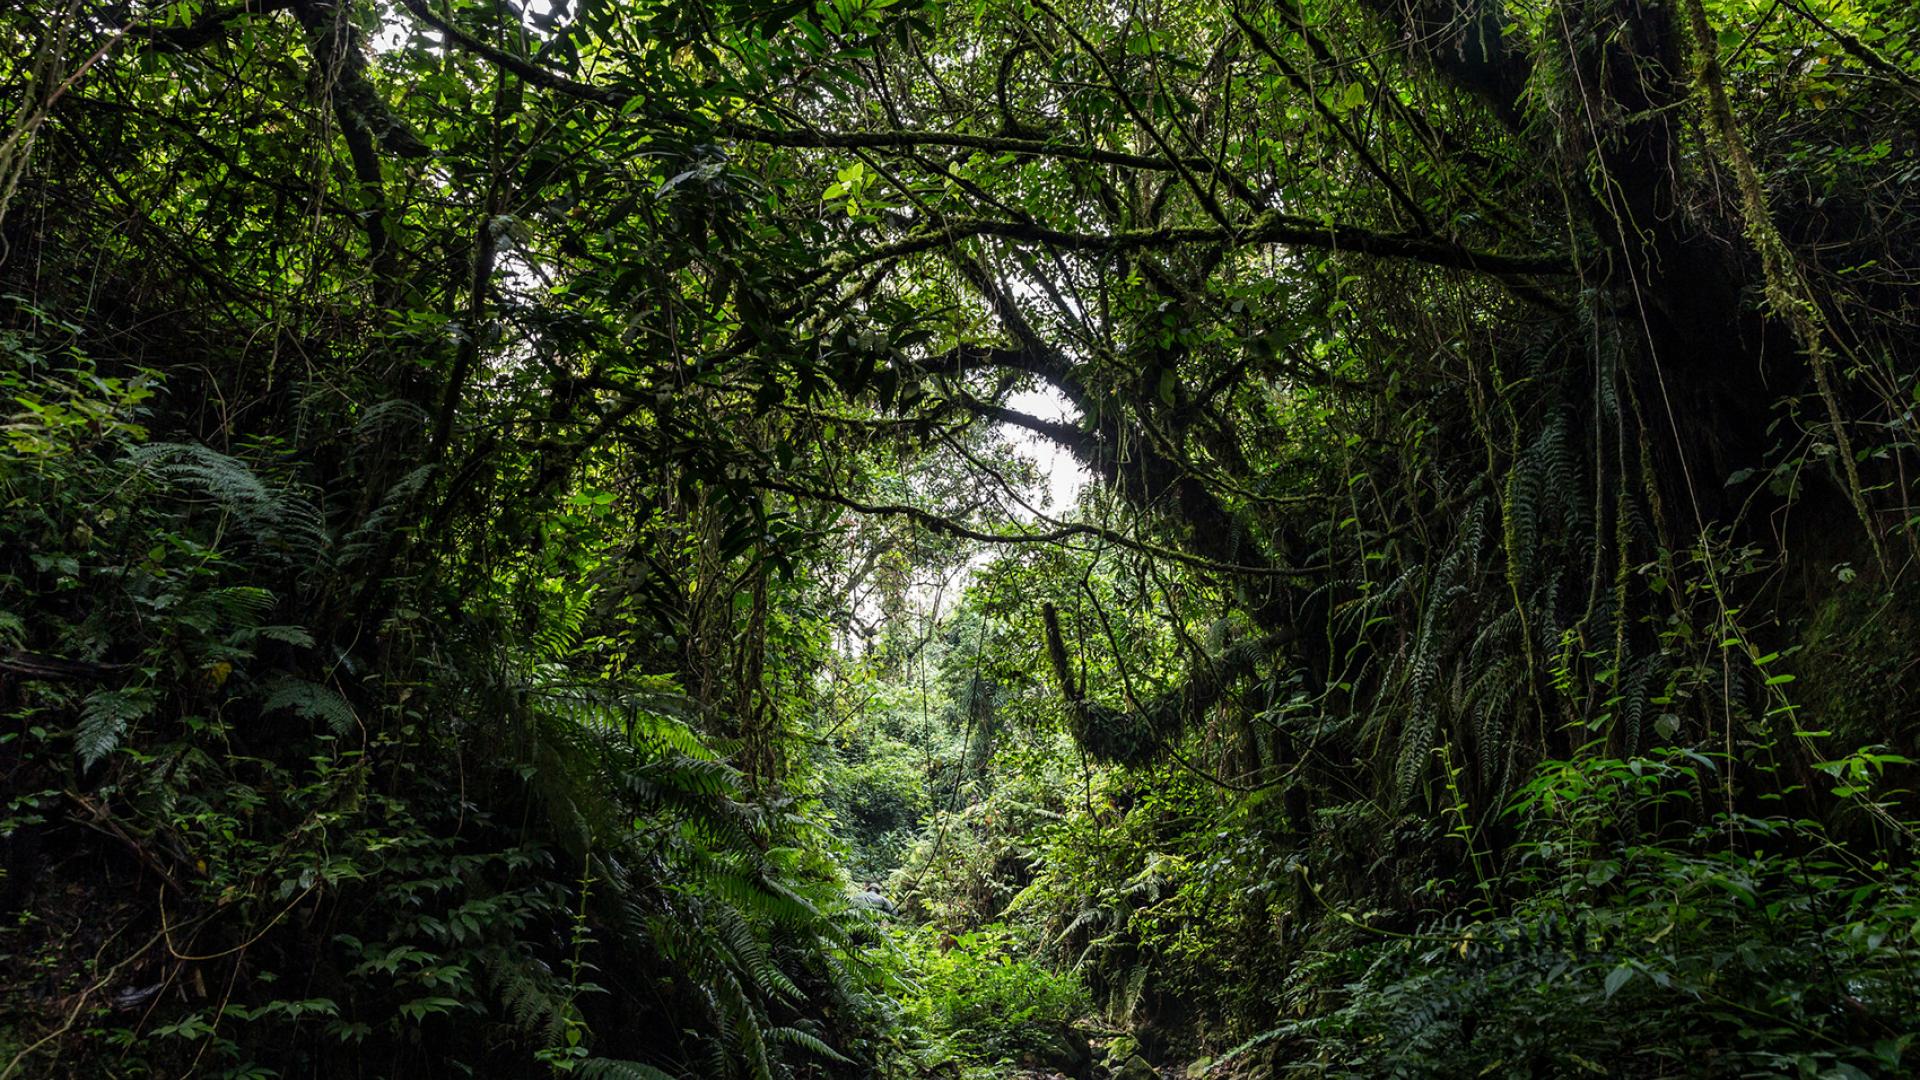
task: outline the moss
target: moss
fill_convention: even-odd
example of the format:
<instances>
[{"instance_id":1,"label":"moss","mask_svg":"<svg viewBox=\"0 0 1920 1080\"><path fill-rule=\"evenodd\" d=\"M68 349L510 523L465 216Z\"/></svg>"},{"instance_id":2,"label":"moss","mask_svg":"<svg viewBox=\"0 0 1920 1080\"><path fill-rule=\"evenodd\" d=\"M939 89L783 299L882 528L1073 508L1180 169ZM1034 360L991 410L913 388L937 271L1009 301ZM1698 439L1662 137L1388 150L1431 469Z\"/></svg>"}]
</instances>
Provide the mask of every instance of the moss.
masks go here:
<instances>
[{"instance_id":1,"label":"moss","mask_svg":"<svg viewBox=\"0 0 1920 1080\"><path fill-rule=\"evenodd\" d=\"M1920 751L1920 587L1911 584L1890 589L1868 585L1863 577L1851 587L1839 590L1820 605L1808 619L1800 635L1800 649L1790 660L1795 680L1789 690L1800 728L1830 730L1841 749L1879 742L1909 755Z\"/></svg>"}]
</instances>

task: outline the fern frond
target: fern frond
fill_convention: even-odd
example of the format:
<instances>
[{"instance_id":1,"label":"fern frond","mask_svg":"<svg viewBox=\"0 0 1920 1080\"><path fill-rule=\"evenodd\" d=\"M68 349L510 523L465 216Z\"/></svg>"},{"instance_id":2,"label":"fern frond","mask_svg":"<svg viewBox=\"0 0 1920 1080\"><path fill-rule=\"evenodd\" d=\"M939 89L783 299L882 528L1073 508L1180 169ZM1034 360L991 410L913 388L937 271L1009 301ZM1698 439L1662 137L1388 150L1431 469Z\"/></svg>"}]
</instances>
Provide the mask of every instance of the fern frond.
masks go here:
<instances>
[{"instance_id":1,"label":"fern frond","mask_svg":"<svg viewBox=\"0 0 1920 1080\"><path fill-rule=\"evenodd\" d=\"M852 1065L853 1061L840 1053L819 1037L798 1028L782 1026L768 1028L767 1037L770 1041L797 1045L833 1062Z\"/></svg>"},{"instance_id":2,"label":"fern frond","mask_svg":"<svg viewBox=\"0 0 1920 1080\"><path fill-rule=\"evenodd\" d=\"M575 1074L588 1080L680 1080L682 1079L652 1066L628 1060L593 1057L585 1059L573 1070Z\"/></svg>"},{"instance_id":3,"label":"fern frond","mask_svg":"<svg viewBox=\"0 0 1920 1080\"><path fill-rule=\"evenodd\" d=\"M1656 653L1634 661L1622 688L1621 698L1617 707L1618 722L1621 726L1621 751L1623 756L1632 756L1638 753L1643 735L1644 719L1651 696L1650 689L1654 676L1660 667L1661 657Z\"/></svg>"},{"instance_id":4,"label":"fern frond","mask_svg":"<svg viewBox=\"0 0 1920 1080\"><path fill-rule=\"evenodd\" d=\"M531 957L495 947L484 954L493 991L501 1006L520 1030L530 1033L547 1032L550 1036L557 1034L567 1005L566 995L556 983L551 971Z\"/></svg>"},{"instance_id":5,"label":"fern frond","mask_svg":"<svg viewBox=\"0 0 1920 1080\"><path fill-rule=\"evenodd\" d=\"M289 486L277 489L264 482L246 462L196 443L152 443L133 448L126 460L136 471L148 472L177 487L196 492L211 500L270 550L307 571L324 564L331 545L319 504L312 491Z\"/></svg>"},{"instance_id":6,"label":"fern frond","mask_svg":"<svg viewBox=\"0 0 1920 1080\"><path fill-rule=\"evenodd\" d=\"M363 445L378 442L387 434L421 428L427 420L427 414L419 405L401 398L391 398L376 403L364 409L352 427L352 433L357 444Z\"/></svg>"},{"instance_id":7,"label":"fern frond","mask_svg":"<svg viewBox=\"0 0 1920 1080\"><path fill-rule=\"evenodd\" d=\"M798 1001L805 996L798 986L775 965L763 944L756 939L752 930L738 911L724 904L710 906L709 916L717 932L716 937L729 953L735 967L751 975L755 989L765 996L776 996L789 1001Z\"/></svg>"},{"instance_id":8,"label":"fern frond","mask_svg":"<svg viewBox=\"0 0 1920 1080\"><path fill-rule=\"evenodd\" d=\"M155 707L157 697L149 687L96 691L88 695L83 704L75 737L76 751L84 768L90 768L119 747L130 725L151 713Z\"/></svg>"},{"instance_id":9,"label":"fern frond","mask_svg":"<svg viewBox=\"0 0 1920 1080\"><path fill-rule=\"evenodd\" d=\"M366 518L344 536L340 544L340 562L350 567L383 548L386 539L399 527L402 513L426 487L436 469L430 465L422 465L405 474L392 484Z\"/></svg>"},{"instance_id":10,"label":"fern frond","mask_svg":"<svg viewBox=\"0 0 1920 1080\"><path fill-rule=\"evenodd\" d=\"M322 722L336 735L345 735L357 725L358 718L349 702L332 688L297 678L287 677L274 681L261 701L260 709L264 713L285 709L291 710L304 719Z\"/></svg>"},{"instance_id":11,"label":"fern frond","mask_svg":"<svg viewBox=\"0 0 1920 1080\"><path fill-rule=\"evenodd\" d=\"M275 503L272 493L245 463L199 444L156 442L134 448L128 455L128 462L137 469L150 469L157 475L180 485L197 489L231 511L249 519L269 514Z\"/></svg>"}]
</instances>

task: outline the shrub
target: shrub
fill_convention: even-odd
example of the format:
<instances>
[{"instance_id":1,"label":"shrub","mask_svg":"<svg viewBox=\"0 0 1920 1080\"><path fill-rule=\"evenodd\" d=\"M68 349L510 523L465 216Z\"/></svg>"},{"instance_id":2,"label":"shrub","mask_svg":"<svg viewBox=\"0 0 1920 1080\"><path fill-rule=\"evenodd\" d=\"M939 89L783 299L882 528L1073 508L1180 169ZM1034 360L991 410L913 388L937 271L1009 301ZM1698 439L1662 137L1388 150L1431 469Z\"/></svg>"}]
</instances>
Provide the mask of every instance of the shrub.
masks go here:
<instances>
[{"instance_id":1,"label":"shrub","mask_svg":"<svg viewBox=\"0 0 1920 1080\"><path fill-rule=\"evenodd\" d=\"M993 924L955 938L943 949L947 936L930 927L919 927L904 940L917 980L917 991L907 1000L907 1014L933 1038L932 1063L951 1061L973 1068L1001 1066L1024 1059L1041 1059L1057 1051L1068 1023L1091 1008L1089 998L1077 975L1053 971L1035 960L1007 925Z\"/></svg>"}]
</instances>

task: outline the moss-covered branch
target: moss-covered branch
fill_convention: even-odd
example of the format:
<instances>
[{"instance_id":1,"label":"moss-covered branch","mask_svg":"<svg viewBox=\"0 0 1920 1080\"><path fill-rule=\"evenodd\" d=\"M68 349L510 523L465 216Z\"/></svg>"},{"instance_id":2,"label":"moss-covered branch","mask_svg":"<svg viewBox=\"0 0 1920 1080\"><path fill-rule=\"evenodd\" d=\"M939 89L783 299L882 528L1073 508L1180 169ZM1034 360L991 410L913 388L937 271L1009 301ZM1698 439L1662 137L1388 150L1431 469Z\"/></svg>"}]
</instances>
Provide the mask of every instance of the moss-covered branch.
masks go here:
<instances>
[{"instance_id":1,"label":"moss-covered branch","mask_svg":"<svg viewBox=\"0 0 1920 1080\"><path fill-rule=\"evenodd\" d=\"M1069 716L1071 732L1076 742L1096 761L1126 765L1143 765L1158 756L1169 742L1197 720L1235 686L1257 673L1262 663L1298 636L1291 627L1238 643L1214 656L1202 657L1189 666L1181 683L1140 704L1137 709L1117 709L1088 698L1084 683L1074 677L1055 606L1047 602L1041 610L1047 655Z\"/></svg>"}]
</instances>

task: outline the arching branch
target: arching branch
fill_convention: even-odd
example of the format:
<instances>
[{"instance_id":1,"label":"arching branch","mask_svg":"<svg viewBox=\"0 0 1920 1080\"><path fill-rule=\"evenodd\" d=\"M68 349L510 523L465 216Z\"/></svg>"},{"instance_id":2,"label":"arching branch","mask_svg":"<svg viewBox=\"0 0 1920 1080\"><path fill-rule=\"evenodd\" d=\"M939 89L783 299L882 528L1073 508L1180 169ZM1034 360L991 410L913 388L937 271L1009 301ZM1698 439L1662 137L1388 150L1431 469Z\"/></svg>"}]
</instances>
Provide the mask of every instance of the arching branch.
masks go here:
<instances>
[{"instance_id":1,"label":"arching branch","mask_svg":"<svg viewBox=\"0 0 1920 1080\"><path fill-rule=\"evenodd\" d=\"M1299 636L1290 626L1242 642L1213 657L1203 657L1188 668L1181 682L1132 710L1114 709L1088 697L1085 686L1074 677L1055 606L1046 602L1041 609L1046 651L1068 713L1073 737L1089 755L1099 761L1127 765L1145 764L1158 755L1170 740L1203 715L1231 689L1258 672L1260 664Z\"/></svg>"},{"instance_id":2,"label":"arching branch","mask_svg":"<svg viewBox=\"0 0 1920 1080\"><path fill-rule=\"evenodd\" d=\"M1181 227L1120 230L1104 233L1071 232L1029 222L983 219L948 219L920 233L832 261L818 276L825 280L865 265L945 248L967 238L989 237L1061 250L1103 254L1117 254L1211 244L1236 249L1272 244L1404 259L1436 266L1497 275L1559 276L1574 273L1574 262L1564 254L1511 254L1478 250L1447 241L1406 234L1381 233L1354 226L1314 221L1270 211L1239 228Z\"/></svg>"}]
</instances>

